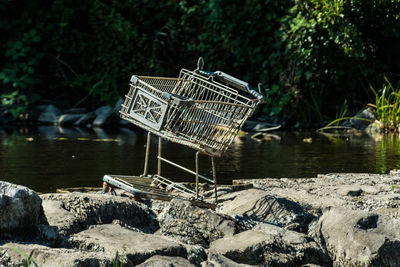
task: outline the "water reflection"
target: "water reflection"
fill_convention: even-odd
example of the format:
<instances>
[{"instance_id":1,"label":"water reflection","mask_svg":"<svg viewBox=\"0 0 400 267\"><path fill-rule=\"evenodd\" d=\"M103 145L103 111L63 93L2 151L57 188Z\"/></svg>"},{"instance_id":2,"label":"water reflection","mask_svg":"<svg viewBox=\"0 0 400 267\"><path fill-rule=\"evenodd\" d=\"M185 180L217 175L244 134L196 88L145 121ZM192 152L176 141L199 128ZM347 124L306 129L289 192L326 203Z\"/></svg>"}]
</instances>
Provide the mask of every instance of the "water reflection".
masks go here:
<instances>
[{"instance_id":1,"label":"water reflection","mask_svg":"<svg viewBox=\"0 0 400 267\"><path fill-rule=\"evenodd\" d=\"M53 192L56 188L82 186L100 186L104 174L138 175L142 173L145 153L146 135L143 131L130 128L123 128L115 130L76 128L65 128L42 126L35 129L22 128L2 134L0 145L0 179L28 186L38 191ZM235 139L230 149L222 157L217 159L217 174L219 183L230 183L232 179L274 177L315 177L318 173L341 172L360 172L385 173L392 169L400 168L400 141L398 137L388 136L376 140L367 136L348 136L341 138L332 138L311 132L273 132L275 138L264 138L257 140L248 135ZM164 156L190 169L195 169L195 151L184 146L164 141L163 146ZM178 181L194 181L194 177L171 166L163 165L163 174ZM155 173L157 165L156 157L158 137L154 136L151 140L149 173ZM211 177L211 164L208 156L200 156L200 173L206 176Z\"/></svg>"}]
</instances>

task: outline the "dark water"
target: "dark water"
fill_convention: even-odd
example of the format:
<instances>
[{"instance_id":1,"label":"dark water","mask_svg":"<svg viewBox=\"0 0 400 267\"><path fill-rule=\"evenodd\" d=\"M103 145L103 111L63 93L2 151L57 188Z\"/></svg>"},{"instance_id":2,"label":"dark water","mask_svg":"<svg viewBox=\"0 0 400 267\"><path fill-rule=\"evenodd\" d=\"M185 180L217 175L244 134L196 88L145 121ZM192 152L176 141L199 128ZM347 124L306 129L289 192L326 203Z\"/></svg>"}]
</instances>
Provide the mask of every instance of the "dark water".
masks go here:
<instances>
[{"instance_id":1,"label":"dark water","mask_svg":"<svg viewBox=\"0 0 400 267\"><path fill-rule=\"evenodd\" d=\"M40 127L36 129L19 129L0 135L0 179L11 182L24 185L41 192L52 192L59 188L67 187L90 186L101 187L103 174L139 175L143 172L146 138L146 133L129 129L114 131L79 129L71 129L52 127ZM396 137L386 137L375 140L367 136L356 136L345 138L330 138L311 131L305 132L273 132L274 136L261 142L253 140L249 135L235 141L229 151L216 160L218 182L228 184L234 179L276 177L315 177L318 173L341 172L358 172L385 173L392 169L400 168L400 139ZM194 170L194 151L184 146L164 141L163 149L165 157ZM194 177L169 166L164 166L163 175L178 181L193 181ZM151 159L149 169L150 174L156 172L157 137L153 136L151 144ZM208 157L201 155L200 168L202 174L211 177L210 170L211 164Z\"/></svg>"}]
</instances>

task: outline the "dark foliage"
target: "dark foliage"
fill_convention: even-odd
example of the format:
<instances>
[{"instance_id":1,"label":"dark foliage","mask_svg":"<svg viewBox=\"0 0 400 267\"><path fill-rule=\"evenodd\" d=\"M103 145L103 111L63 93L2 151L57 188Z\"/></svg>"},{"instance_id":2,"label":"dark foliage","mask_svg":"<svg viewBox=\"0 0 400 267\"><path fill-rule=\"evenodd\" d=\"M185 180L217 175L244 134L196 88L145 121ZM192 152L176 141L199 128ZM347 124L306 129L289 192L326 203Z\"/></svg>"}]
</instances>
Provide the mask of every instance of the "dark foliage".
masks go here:
<instances>
[{"instance_id":1,"label":"dark foliage","mask_svg":"<svg viewBox=\"0 0 400 267\"><path fill-rule=\"evenodd\" d=\"M28 110L30 105L41 99L48 99L56 102L63 107L72 107L86 95L91 94L81 105L92 108L105 104L113 104L125 91L131 74L177 76L180 67L194 68L197 56L204 56L207 69L225 71L253 84L264 82L268 99L264 109L264 116L291 124L298 122L320 122L332 118L346 101L352 110L360 110L370 99L369 83L378 86L380 73L399 73L400 50L398 46L400 39L400 2L396 0L375 0L365 1L347 0L265 1L247 0L240 2L230 0L186 1L115 0L71 1L62 0L48 1L0 0L0 31L3 41L0 45L1 112L11 119Z\"/></svg>"}]
</instances>

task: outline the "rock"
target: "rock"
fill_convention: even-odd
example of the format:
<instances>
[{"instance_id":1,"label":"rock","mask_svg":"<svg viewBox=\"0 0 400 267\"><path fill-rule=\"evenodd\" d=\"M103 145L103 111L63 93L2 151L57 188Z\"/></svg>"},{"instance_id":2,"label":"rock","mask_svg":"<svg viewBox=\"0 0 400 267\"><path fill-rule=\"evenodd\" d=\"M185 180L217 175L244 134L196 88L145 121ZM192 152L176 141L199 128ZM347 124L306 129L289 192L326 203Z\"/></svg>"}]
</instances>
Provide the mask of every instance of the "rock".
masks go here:
<instances>
[{"instance_id":1,"label":"rock","mask_svg":"<svg viewBox=\"0 0 400 267\"><path fill-rule=\"evenodd\" d=\"M37 224L37 230L38 234L37 235L33 240L36 244L37 243L49 246L54 247L60 242L60 238L58 230L59 229L55 226L51 226L43 224L39 224L38 226Z\"/></svg>"},{"instance_id":2,"label":"rock","mask_svg":"<svg viewBox=\"0 0 400 267\"><path fill-rule=\"evenodd\" d=\"M79 115L87 113L86 109L84 108L69 108L71 109L64 110L64 114L79 114Z\"/></svg>"},{"instance_id":3,"label":"rock","mask_svg":"<svg viewBox=\"0 0 400 267\"><path fill-rule=\"evenodd\" d=\"M115 255L107 255L102 252L91 252L81 251L74 249L52 248L35 244L6 243L6 244L0 247L0 266L7 266L11 267L22 266L27 266L25 257L11 248L15 248L29 256L33 250L32 258L37 265L38 266L56 266L61 267L80 266L84 267L111 266ZM33 263L29 266L35 266Z\"/></svg>"},{"instance_id":4,"label":"rock","mask_svg":"<svg viewBox=\"0 0 400 267\"><path fill-rule=\"evenodd\" d=\"M202 246L198 245L186 245L187 257L187 258L191 263L197 265L195 266L199 266L201 262L205 261L207 258L207 251Z\"/></svg>"},{"instance_id":5,"label":"rock","mask_svg":"<svg viewBox=\"0 0 400 267\"><path fill-rule=\"evenodd\" d=\"M390 170L389 174L395 176L396 176L400 175L400 169L393 169L391 170Z\"/></svg>"},{"instance_id":6,"label":"rock","mask_svg":"<svg viewBox=\"0 0 400 267\"><path fill-rule=\"evenodd\" d=\"M186 258L187 254L185 247L180 244L162 236L135 232L115 224L94 225L88 229L73 235L67 241L70 247L86 251L99 252L104 252L109 255L116 255L117 251L121 259L127 258L123 262L130 262L135 265L142 263L154 255L169 256L176 256Z\"/></svg>"},{"instance_id":7,"label":"rock","mask_svg":"<svg viewBox=\"0 0 400 267\"><path fill-rule=\"evenodd\" d=\"M74 124L76 126L81 126L86 125L93 122L93 121L96 117L96 114L94 112L90 112L81 116Z\"/></svg>"},{"instance_id":8,"label":"rock","mask_svg":"<svg viewBox=\"0 0 400 267\"><path fill-rule=\"evenodd\" d=\"M198 244L207 247L209 243L219 238L226 236L231 236L238 232L239 228L235 221L228 217L217 214L211 210L199 208L188 201L173 199L165 209L159 215L160 230L161 234L175 238L187 244Z\"/></svg>"},{"instance_id":9,"label":"rock","mask_svg":"<svg viewBox=\"0 0 400 267\"><path fill-rule=\"evenodd\" d=\"M121 107L124 102L124 100L120 97L117 101L114 107L114 110L118 113L121 109Z\"/></svg>"},{"instance_id":10,"label":"rock","mask_svg":"<svg viewBox=\"0 0 400 267\"><path fill-rule=\"evenodd\" d=\"M38 122L45 124L53 124L57 123L59 115L61 114L61 110L54 106L55 105L50 104L45 107L43 112L39 115L38 120Z\"/></svg>"},{"instance_id":11,"label":"rock","mask_svg":"<svg viewBox=\"0 0 400 267\"><path fill-rule=\"evenodd\" d=\"M381 215L342 208L333 208L324 210L323 214L316 223L310 225L309 235L314 237L321 244L325 246L334 262L334 266L398 266L400 262L400 234L399 230L400 226L400 220Z\"/></svg>"},{"instance_id":12,"label":"rock","mask_svg":"<svg viewBox=\"0 0 400 267\"><path fill-rule=\"evenodd\" d=\"M307 212L297 203L284 198L278 198L271 196L268 192L258 189L251 189L224 195L224 198L229 200L223 202L218 205L217 210L218 213L228 215L240 221L241 225L246 228L249 229L258 223L270 223L275 225L288 227L290 229L300 231L306 231L308 223L312 220L313 216Z\"/></svg>"},{"instance_id":13,"label":"rock","mask_svg":"<svg viewBox=\"0 0 400 267\"><path fill-rule=\"evenodd\" d=\"M284 229L273 225L265 224L260 224L253 229L245 231L231 237L226 237L215 241L210 244L209 254L220 254L238 263L271 266L298 266L311 263L326 265L330 265L330 259L327 253L311 238L304 234Z\"/></svg>"},{"instance_id":14,"label":"rock","mask_svg":"<svg viewBox=\"0 0 400 267\"><path fill-rule=\"evenodd\" d=\"M147 260L143 263L142 263L136 266L139 267L191 267L191 266L195 267L196 265L191 264L188 260L183 258L179 257L161 256L157 255L153 256Z\"/></svg>"},{"instance_id":15,"label":"rock","mask_svg":"<svg viewBox=\"0 0 400 267\"><path fill-rule=\"evenodd\" d=\"M254 121L250 120L246 120L246 121L243 127L244 131L248 131L263 132L268 131L280 129L281 125L268 123L266 122Z\"/></svg>"},{"instance_id":16,"label":"rock","mask_svg":"<svg viewBox=\"0 0 400 267\"><path fill-rule=\"evenodd\" d=\"M133 201L128 198L102 194L76 193L64 193L62 194L45 194L41 195L43 202L43 206L44 212L50 225L57 226L61 235L66 236L87 229L89 226L104 223L110 223L114 220L120 220L121 222L145 232L154 232L158 227L154 214L147 206L139 202Z\"/></svg>"},{"instance_id":17,"label":"rock","mask_svg":"<svg viewBox=\"0 0 400 267\"><path fill-rule=\"evenodd\" d=\"M58 117L57 124L60 125L74 125L78 120L82 118L83 114L64 114Z\"/></svg>"},{"instance_id":18,"label":"rock","mask_svg":"<svg viewBox=\"0 0 400 267\"><path fill-rule=\"evenodd\" d=\"M50 225L55 226L59 229L59 233L62 235L68 235L82 230L81 221L85 220L76 218L74 212L65 208L63 201L47 199L49 197L46 195L42 195L43 200L43 204L42 204L45 215Z\"/></svg>"},{"instance_id":19,"label":"rock","mask_svg":"<svg viewBox=\"0 0 400 267\"><path fill-rule=\"evenodd\" d=\"M103 107L98 108L95 112L97 116L93 122L93 126L96 127L100 127L106 125L112 124L116 122L117 122L118 117L115 111L112 107L107 106L103 106Z\"/></svg>"},{"instance_id":20,"label":"rock","mask_svg":"<svg viewBox=\"0 0 400 267\"><path fill-rule=\"evenodd\" d=\"M271 178L261 179L241 180L242 183L252 183L254 187L264 190L269 194L277 198L285 198L297 202L309 212L318 217L323 209L331 207L346 207L351 209L377 213L400 219L400 192L399 188L400 180L400 176L384 174L358 173L332 173L330 174L318 175L318 178L293 178L287 179L283 178L279 179ZM225 198L222 195L221 199Z\"/></svg>"},{"instance_id":21,"label":"rock","mask_svg":"<svg viewBox=\"0 0 400 267\"><path fill-rule=\"evenodd\" d=\"M242 267L253 266L255 265L241 264L237 263L230 259L220 254L209 254L208 256L208 260L201 263L201 266L204 267Z\"/></svg>"},{"instance_id":22,"label":"rock","mask_svg":"<svg viewBox=\"0 0 400 267\"><path fill-rule=\"evenodd\" d=\"M370 124L365 128L365 132L373 137L382 133L382 129L384 128L383 123L380 121L376 120Z\"/></svg>"},{"instance_id":23,"label":"rock","mask_svg":"<svg viewBox=\"0 0 400 267\"><path fill-rule=\"evenodd\" d=\"M337 193L342 196L354 196L352 197L358 196L362 196L360 195L364 192L363 191L360 186L352 185L341 186L337 188Z\"/></svg>"},{"instance_id":24,"label":"rock","mask_svg":"<svg viewBox=\"0 0 400 267\"><path fill-rule=\"evenodd\" d=\"M13 238L23 239L35 236L37 232L37 225L45 222L41 205L42 201L36 192L26 187L9 183L4 181L0 181L0 236L6 238Z\"/></svg>"},{"instance_id":25,"label":"rock","mask_svg":"<svg viewBox=\"0 0 400 267\"><path fill-rule=\"evenodd\" d=\"M351 119L345 121L341 126L354 128L360 130L365 130L370 124L376 120L376 117L374 113L371 109L368 108L364 110L359 114L355 116Z\"/></svg>"},{"instance_id":26,"label":"rock","mask_svg":"<svg viewBox=\"0 0 400 267\"><path fill-rule=\"evenodd\" d=\"M95 134L98 137L96 138L103 139L109 139L110 137L104 129L99 127L95 127L94 129L93 127L93 130Z\"/></svg>"}]
</instances>

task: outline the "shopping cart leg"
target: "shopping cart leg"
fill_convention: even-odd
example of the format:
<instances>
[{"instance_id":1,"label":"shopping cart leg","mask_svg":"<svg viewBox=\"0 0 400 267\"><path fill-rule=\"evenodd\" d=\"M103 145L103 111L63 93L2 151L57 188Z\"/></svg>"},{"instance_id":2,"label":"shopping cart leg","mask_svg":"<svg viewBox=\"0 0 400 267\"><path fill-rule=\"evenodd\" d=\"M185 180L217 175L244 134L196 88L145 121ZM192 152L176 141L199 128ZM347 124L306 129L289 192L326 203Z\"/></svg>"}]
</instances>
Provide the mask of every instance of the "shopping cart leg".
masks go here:
<instances>
[{"instance_id":1,"label":"shopping cart leg","mask_svg":"<svg viewBox=\"0 0 400 267\"><path fill-rule=\"evenodd\" d=\"M216 175L215 160L214 156L211 156L212 169L214 185L215 199L215 204L218 204L217 195L217 180Z\"/></svg>"},{"instance_id":2,"label":"shopping cart leg","mask_svg":"<svg viewBox=\"0 0 400 267\"><path fill-rule=\"evenodd\" d=\"M160 159L162 156L162 139L163 138L159 137L158 146L158 163L157 174L160 175L161 175L161 159Z\"/></svg>"},{"instance_id":3,"label":"shopping cart leg","mask_svg":"<svg viewBox=\"0 0 400 267\"><path fill-rule=\"evenodd\" d=\"M151 134L152 133L148 132L147 139L146 151L145 158L144 168L144 172L142 176L145 177L147 176L148 172L148 163L149 159L150 145Z\"/></svg>"},{"instance_id":4,"label":"shopping cart leg","mask_svg":"<svg viewBox=\"0 0 400 267\"><path fill-rule=\"evenodd\" d=\"M195 162L196 174L196 199L200 198L199 197L199 190L198 188L199 184L198 186L199 180L199 161L198 163L199 157L199 153L201 152L196 152Z\"/></svg>"}]
</instances>

